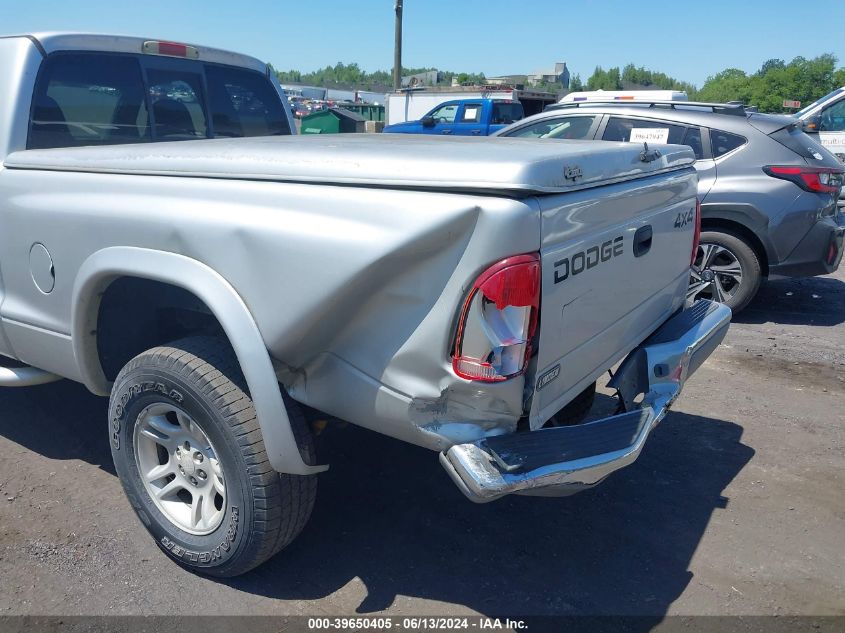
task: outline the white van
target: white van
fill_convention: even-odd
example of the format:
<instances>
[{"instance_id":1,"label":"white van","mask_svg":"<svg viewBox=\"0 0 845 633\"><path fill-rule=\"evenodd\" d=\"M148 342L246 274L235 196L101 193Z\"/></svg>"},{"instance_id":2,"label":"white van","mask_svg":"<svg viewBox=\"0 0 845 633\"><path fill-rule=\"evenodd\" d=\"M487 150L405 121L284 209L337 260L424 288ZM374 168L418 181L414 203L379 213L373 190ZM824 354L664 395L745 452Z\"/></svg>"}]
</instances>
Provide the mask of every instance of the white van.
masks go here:
<instances>
[{"instance_id":1,"label":"white van","mask_svg":"<svg viewBox=\"0 0 845 633\"><path fill-rule=\"evenodd\" d=\"M841 87L804 108L794 115L807 124L817 126L820 143L845 162L845 87ZM817 130L807 127L807 131L813 132ZM817 120L811 121L816 116Z\"/></svg>"},{"instance_id":2,"label":"white van","mask_svg":"<svg viewBox=\"0 0 845 633\"><path fill-rule=\"evenodd\" d=\"M596 91L582 91L572 92L564 96L558 103L565 103L585 101L603 102L612 101L688 101L687 93L683 91L663 90L644 90L610 91L598 90Z\"/></svg>"}]
</instances>

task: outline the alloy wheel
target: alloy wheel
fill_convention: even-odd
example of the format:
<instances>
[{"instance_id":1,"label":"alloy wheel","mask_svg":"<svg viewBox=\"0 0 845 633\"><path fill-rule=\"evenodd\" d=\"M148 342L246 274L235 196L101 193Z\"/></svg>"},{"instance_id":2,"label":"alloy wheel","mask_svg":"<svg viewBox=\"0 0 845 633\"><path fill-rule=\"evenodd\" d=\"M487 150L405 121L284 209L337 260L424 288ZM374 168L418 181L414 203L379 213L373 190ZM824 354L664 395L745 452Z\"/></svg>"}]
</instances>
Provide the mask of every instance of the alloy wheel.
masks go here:
<instances>
[{"instance_id":1,"label":"alloy wheel","mask_svg":"<svg viewBox=\"0 0 845 633\"><path fill-rule=\"evenodd\" d=\"M147 407L139 414L134 433L135 455L140 477L148 494L165 517L180 529L195 535L207 534L219 527L225 514L226 488L222 468L216 452L206 434L191 416L181 409L170 404L159 403Z\"/></svg>"},{"instance_id":2,"label":"alloy wheel","mask_svg":"<svg viewBox=\"0 0 845 633\"><path fill-rule=\"evenodd\" d=\"M701 298L713 300L722 303L729 301L740 289L743 279L743 273L742 266L738 258L733 252L721 245L709 243L703 243L699 245L696 257L690 271L690 282L687 294L688 300L694 301Z\"/></svg>"}]
</instances>

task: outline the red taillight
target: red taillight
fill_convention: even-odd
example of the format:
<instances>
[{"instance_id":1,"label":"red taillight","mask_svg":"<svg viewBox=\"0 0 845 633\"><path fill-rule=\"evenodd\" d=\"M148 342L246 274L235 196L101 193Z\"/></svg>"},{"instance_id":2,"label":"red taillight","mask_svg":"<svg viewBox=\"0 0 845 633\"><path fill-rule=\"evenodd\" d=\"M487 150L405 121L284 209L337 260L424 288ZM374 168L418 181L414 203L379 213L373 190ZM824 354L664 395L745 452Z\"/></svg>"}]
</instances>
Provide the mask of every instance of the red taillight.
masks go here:
<instances>
[{"instance_id":1,"label":"red taillight","mask_svg":"<svg viewBox=\"0 0 845 633\"><path fill-rule=\"evenodd\" d=\"M696 201L695 214L695 226L691 257L691 266L694 265L700 241L701 229L701 202L697 197Z\"/></svg>"},{"instance_id":2,"label":"red taillight","mask_svg":"<svg viewBox=\"0 0 845 633\"><path fill-rule=\"evenodd\" d=\"M496 263L481 274L473 285L462 307L452 355L453 371L463 379L491 382L500 381L522 374L531 352L530 340L536 332L539 310L541 277L539 254L513 256Z\"/></svg>"},{"instance_id":3,"label":"red taillight","mask_svg":"<svg viewBox=\"0 0 845 633\"><path fill-rule=\"evenodd\" d=\"M795 166L767 166L763 168L764 172L773 177L791 181L806 191L821 193L837 193L843 184L843 173L842 169L830 168Z\"/></svg>"},{"instance_id":4,"label":"red taillight","mask_svg":"<svg viewBox=\"0 0 845 633\"><path fill-rule=\"evenodd\" d=\"M197 48L192 46L173 42L161 41L144 41L142 49L145 54L150 54L195 59L199 59L199 52Z\"/></svg>"}]
</instances>

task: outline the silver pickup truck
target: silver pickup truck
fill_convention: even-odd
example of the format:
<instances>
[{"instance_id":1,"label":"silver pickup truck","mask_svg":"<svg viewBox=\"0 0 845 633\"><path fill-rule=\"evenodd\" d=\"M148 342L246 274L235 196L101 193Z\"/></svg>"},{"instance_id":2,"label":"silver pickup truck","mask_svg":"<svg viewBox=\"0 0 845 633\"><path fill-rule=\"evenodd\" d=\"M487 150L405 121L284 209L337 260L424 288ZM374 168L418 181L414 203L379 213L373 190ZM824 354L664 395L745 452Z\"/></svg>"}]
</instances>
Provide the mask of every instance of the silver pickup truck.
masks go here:
<instances>
[{"instance_id":1,"label":"silver pickup truck","mask_svg":"<svg viewBox=\"0 0 845 633\"><path fill-rule=\"evenodd\" d=\"M170 42L100 36L46 34L0 38L0 353L0 385L27 386L67 377L110 399L108 432L117 473L137 515L162 549L183 566L221 577L244 573L279 551L301 531L315 502L317 474L329 467L317 459L304 410L315 410L436 451L445 470L468 499L482 503L509 494L566 495L592 485L634 460L688 378L718 345L730 324L729 309L703 300L684 310L688 271L699 227L693 154L687 147L583 142L365 135L296 137L282 92L266 65L242 55ZM598 378L613 367L618 414L579 425Z\"/></svg>"}]
</instances>

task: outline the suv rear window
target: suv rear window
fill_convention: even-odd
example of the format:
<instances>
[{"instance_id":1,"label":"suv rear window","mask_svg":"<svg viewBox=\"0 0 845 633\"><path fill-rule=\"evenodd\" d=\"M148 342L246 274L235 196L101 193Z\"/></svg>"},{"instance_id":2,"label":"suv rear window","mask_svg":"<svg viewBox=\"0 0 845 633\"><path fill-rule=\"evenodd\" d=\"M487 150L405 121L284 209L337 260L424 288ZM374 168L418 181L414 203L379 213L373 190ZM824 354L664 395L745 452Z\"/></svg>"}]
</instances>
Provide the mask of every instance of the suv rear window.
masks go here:
<instances>
[{"instance_id":1,"label":"suv rear window","mask_svg":"<svg viewBox=\"0 0 845 633\"><path fill-rule=\"evenodd\" d=\"M33 149L116 144L205 138L210 135L234 137L290 134L287 116L278 93L268 79L258 72L234 67L179 61L172 66L166 58L156 57L154 67L146 55L83 53L54 53L45 60L39 72L34 93L27 147ZM141 69L146 67L146 83Z\"/></svg>"},{"instance_id":2,"label":"suv rear window","mask_svg":"<svg viewBox=\"0 0 845 633\"><path fill-rule=\"evenodd\" d=\"M789 125L770 134L770 137L798 154L803 158L809 160L827 162L825 159L826 151L821 145L812 138L806 134L796 125Z\"/></svg>"},{"instance_id":3,"label":"suv rear window","mask_svg":"<svg viewBox=\"0 0 845 633\"><path fill-rule=\"evenodd\" d=\"M713 157L717 158L745 144L747 139L739 135L734 134L718 130L711 129L710 134Z\"/></svg>"},{"instance_id":4,"label":"suv rear window","mask_svg":"<svg viewBox=\"0 0 845 633\"><path fill-rule=\"evenodd\" d=\"M492 117L491 124L509 124L519 120L524 117L523 105L517 102L507 103L494 101L493 106Z\"/></svg>"},{"instance_id":5,"label":"suv rear window","mask_svg":"<svg viewBox=\"0 0 845 633\"><path fill-rule=\"evenodd\" d=\"M39 74L32 105L30 130L27 147L31 149L144 142L151 139L139 60L131 56L83 54L60 54L46 59Z\"/></svg>"}]
</instances>

